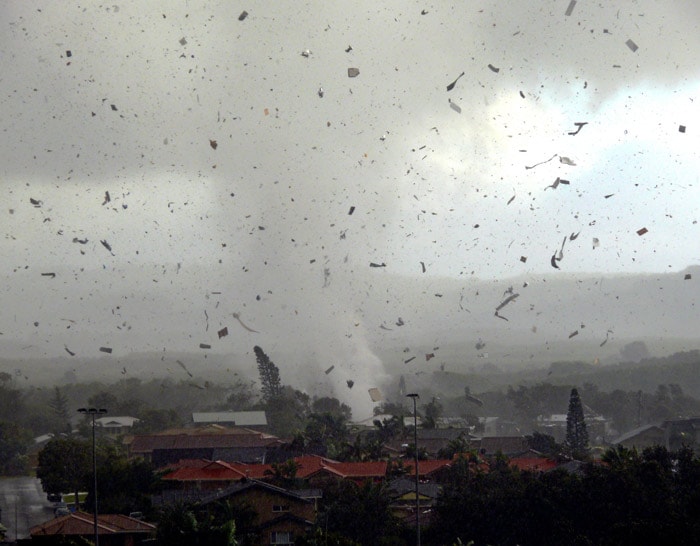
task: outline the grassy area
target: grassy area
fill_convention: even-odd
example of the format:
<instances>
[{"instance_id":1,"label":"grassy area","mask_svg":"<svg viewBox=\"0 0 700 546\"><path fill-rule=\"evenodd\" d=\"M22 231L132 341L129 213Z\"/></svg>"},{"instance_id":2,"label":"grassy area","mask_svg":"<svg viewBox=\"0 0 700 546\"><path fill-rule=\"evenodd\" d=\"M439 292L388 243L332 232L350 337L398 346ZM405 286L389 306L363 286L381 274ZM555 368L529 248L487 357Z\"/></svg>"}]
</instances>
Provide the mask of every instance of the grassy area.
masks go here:
<instances>
[{"instance_id":1,"label":"grassy area","mask_svg":"<svg viewBox=\"0 0 700 546\"><path fill-rule=\"evenodd\" d=\"M75 499L74 501L75 493L68 493L63 495L63 500L66 504L71 505L75 504ZM88 494L87 492L78 492L78 498L79 504L83 504L85 501Z\"/></svg>"}]
</instances>

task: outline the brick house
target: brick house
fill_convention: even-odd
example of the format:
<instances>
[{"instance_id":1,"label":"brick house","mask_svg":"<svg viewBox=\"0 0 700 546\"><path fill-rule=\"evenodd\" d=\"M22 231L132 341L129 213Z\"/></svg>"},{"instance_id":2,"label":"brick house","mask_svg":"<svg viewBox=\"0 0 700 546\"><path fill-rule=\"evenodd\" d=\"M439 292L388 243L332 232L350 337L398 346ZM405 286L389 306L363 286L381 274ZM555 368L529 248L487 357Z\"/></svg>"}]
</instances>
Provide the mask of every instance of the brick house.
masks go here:
<instances>
[{"instance_id":1,"label":"brick house","mask_svg":"<svg viewBox=\"0 0 700 546\"><path fill-rule=\"evenodd\" d=\"M254 523L258 536L257 544L293 544L295 537L303 536L314 527L316 519L316 499L320 496L320 492L307 492L303 493L290 491L258 480L245 479L202 499L198 505L202 507L222 501L227 501L235 505L249 507L253 509L257 515Z\"/></svg>"}]
</instances>

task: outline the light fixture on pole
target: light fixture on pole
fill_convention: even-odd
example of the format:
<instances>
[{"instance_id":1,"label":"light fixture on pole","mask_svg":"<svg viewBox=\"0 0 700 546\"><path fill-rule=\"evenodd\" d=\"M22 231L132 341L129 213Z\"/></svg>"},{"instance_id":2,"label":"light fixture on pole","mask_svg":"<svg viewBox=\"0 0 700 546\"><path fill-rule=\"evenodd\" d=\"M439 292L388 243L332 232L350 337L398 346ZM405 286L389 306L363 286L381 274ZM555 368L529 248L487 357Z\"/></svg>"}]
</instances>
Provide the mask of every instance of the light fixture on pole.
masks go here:
<instances>
[{"instance_id":1,"label":"light fixture on pole","mask_svg":"<svg viewBox=\"0 0 700 546\"><path fill-rule=\"evenodd\" d=\"M95 430L95 416L107 413L107 410L102 408L79 408L77 411L82 414L91 416L92 424L92 444L93 466L93 471L94 481L93 485L94 489L93 500L94 507L93 514L93 527L95 543L95 546L99 546L98 521L97 482L97 464L96 453Z\"/></svg>"},{"instance_id":2,"label":"light fixture on pole","mask_svg":"<svg viewBox=\"0 0 700 546\"><path fill-rule=\"evenodd\" d=\"M417 400L419 396L416 392L405 395L413 400L414 430L414 457L415 469L414 467L415 475L415 514L416 536L416 545L420 546L421 542L420 535L419 511L420 507L419 500L419 480L418 457L417 432Z\"/></svg>"}]
</instances>

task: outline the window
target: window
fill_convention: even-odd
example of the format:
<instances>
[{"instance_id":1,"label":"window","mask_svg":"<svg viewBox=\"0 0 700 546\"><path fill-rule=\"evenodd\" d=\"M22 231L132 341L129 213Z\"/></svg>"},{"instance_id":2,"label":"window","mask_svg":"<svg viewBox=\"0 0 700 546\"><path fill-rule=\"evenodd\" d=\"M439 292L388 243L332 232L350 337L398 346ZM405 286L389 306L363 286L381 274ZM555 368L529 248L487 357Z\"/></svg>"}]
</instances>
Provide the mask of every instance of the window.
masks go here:
<instances>
[{"instance_id":1,"label":"window","mask_svg":"<svg viewBox=\"0 0 700 546\"><path fill-rule=\"evenodd\" d=\"M289 505L273 505L272 510L274 512L288 512L289 510Z\"/></svg>"},{"instance_id":2,"label":"window","mask_svg":"<svg viewBox=\"0 0 700 546\"><path fill-rule=\"evenodd\" d=\"M277 545L293 545L293 537L292 533L288 532L271 532L270 540L270 544Z\"/></svg>"}]
</instances>

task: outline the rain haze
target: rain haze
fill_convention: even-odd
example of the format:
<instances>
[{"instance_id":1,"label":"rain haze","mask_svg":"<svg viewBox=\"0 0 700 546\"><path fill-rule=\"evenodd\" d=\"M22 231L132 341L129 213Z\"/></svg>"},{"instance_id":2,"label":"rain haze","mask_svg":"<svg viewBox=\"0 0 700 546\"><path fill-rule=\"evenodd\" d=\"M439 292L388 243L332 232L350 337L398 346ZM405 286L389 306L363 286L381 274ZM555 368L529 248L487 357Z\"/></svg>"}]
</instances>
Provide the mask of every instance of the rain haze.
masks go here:
<instances>
[{"instance_id":1,"label":"rain haze","mask_svg":"<svg viewBox=\"0 0 700 546\"><path fill-rule=\"evenodd\" d=\"M175 361L187 353L188 367L196 376L240 370L255 374L254 346L261 346L280 369L282 381L313 394L331 394L352 405L356 418L372 414L368 388L382 385L391 375L465 369L486 360L474 344L483 339L493 364L522 368L574 356L602 364L614 361L625 343L644 339L655 355L698 346L700 155L700 3L644 0L612 3L567 0L435 2L126 2L108 3L5 1L0 7L0 98L2 302L0 347L28 381L41 382L48 361L67 370L77 361L108 378L125 371L147 377L182 374ZM158 354L152 369L129 369L131 355Z\"/></svg>"}]
</instances>

